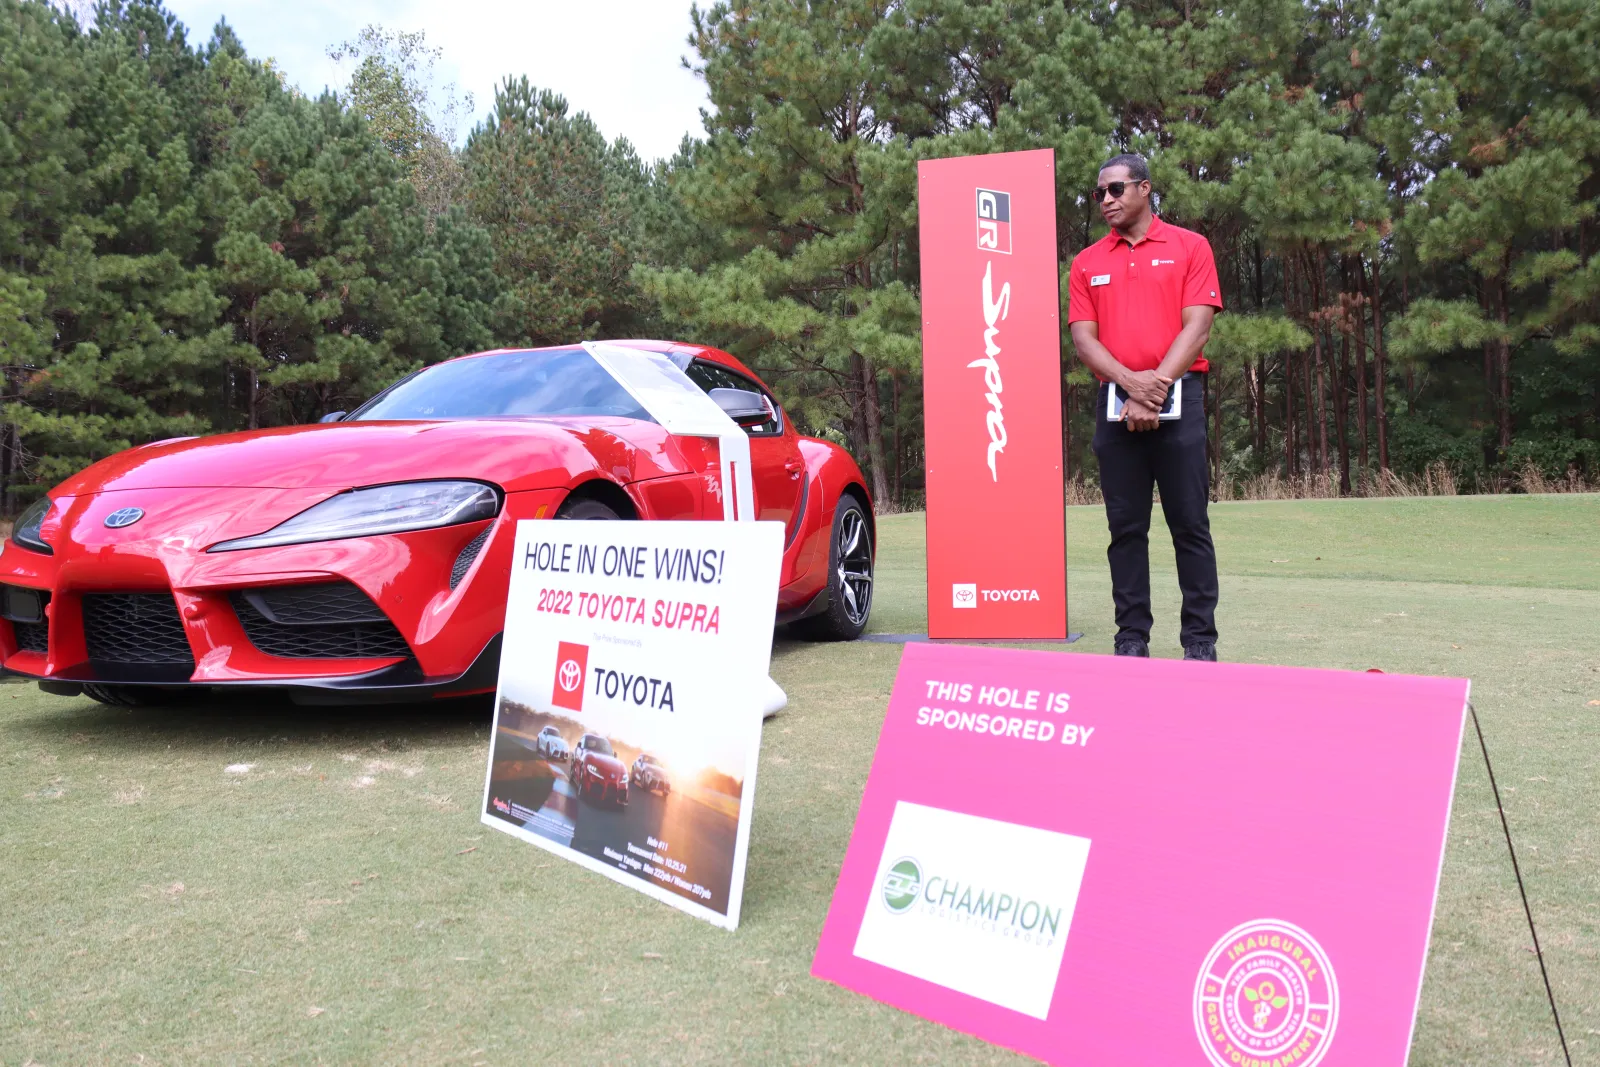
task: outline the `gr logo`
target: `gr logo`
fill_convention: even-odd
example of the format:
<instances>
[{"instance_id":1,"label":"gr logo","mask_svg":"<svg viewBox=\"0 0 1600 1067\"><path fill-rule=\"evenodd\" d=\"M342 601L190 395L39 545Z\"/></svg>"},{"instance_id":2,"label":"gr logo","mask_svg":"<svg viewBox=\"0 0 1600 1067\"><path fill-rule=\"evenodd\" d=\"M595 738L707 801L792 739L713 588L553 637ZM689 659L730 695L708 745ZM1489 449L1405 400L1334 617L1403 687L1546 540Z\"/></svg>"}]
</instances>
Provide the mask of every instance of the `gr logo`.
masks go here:
<instances>
[{"instance_id":1,"label":"gr logo","mask_svg":"<svg viewBox=\"0 0 1600 1067\"><path fill-rule=\"evenodd\" d=\"M977 235L978 248L986 253L1012 254L1012 231L1009 193L979 188L976 191Z\"/></svg>"},{"instance_id":2,"label":"gr logo","mask_svg":"<svg viewBox=\"0 0 1600 1067\"><path fill-rule=\"evenodd\" d=\"M978 601L977 588L975 583L952 583L952 600L953 608L960 609L976 609Z\"/></svg>"},{"instance_id":3,"label":"gr logo","mask_svg":"<svg viewBox=\"0 0 1600 1067\"><path fill-rule=\"evenodd\" d=\"M576 711L582 711L584 684L589 650L587 645L565 642L559 642L557 654L552 699L554 705Z\"/></svg>"},{"instance_id":4,"label":"gr logo","mask_svg":"<svg viewBox=\"0 0 1600 1067\"><path fill-rule=\"evenodd\" d=\"M914 858L905 857L896 861L885 874L882 886L882 900L891 913L902 914L909 910L915 903L922 886L922 874L920 866Z\"/></svg>"}]
</instances>

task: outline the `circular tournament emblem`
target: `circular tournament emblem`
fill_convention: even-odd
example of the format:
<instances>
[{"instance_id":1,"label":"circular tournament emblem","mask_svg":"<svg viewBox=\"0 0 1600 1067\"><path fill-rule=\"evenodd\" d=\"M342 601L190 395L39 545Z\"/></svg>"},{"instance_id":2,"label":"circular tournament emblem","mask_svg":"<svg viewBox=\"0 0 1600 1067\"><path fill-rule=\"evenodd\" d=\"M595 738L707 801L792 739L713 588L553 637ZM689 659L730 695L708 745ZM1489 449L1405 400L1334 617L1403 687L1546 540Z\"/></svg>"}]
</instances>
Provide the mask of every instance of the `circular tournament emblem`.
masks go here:
<instances>
[{"instance_id":1,"label":"circular tournament emblem","mask_svg":"<svg viewBox=\"0 0 1600 1067\"><path fill-rule=\"evenodd\" d=\"M1338 986L1328 956L1312 937L1299 927L1282 921L1261 919L1239 925L1217 941L1201 968L1194 992L1194 1017L1197 1035L1211 1063L1219 1067L1233 1067L1253 1061L1294 1063L1297 1067L1313 1067L1326 1055L1338 1020Z\"/></svg>"},{"instance_id":2,"label":"circular tournament emblem","mask_svg":"<svg viewBox=\"0 0 1600 1067\"><path fill-rule=\"evenodd\" d=\"M565 692L572 692L578 689L582 682L582 669L576 659L568 658L561 663L558 669L558 683Z\"/></svg>"},{"instance_id":3,"label":"circular tournament emblem","mask_svg":"<svg viewBox=\"0 0 1600 1067\"><path fill-rule=\"evenodd\" d=\"M145 514L143 510L137 507L126 507L114 511L105 517L103 524L109 528L117 529L129 526L139 521Z\"/></svg>"},{"instance_id":4,"label":"circular tournament emblem","mask_svg":"<svg viewBox=\"0 0 1600 1067\"><path fill-rule=\"evenodd\" d=\"M922 884L922 874L918 863L914 858L906 857L896 861L885 874L882 887L882 894L885 905L892 913L901 914L910 909L916 900Z\"/></svg>"}]
</instances>

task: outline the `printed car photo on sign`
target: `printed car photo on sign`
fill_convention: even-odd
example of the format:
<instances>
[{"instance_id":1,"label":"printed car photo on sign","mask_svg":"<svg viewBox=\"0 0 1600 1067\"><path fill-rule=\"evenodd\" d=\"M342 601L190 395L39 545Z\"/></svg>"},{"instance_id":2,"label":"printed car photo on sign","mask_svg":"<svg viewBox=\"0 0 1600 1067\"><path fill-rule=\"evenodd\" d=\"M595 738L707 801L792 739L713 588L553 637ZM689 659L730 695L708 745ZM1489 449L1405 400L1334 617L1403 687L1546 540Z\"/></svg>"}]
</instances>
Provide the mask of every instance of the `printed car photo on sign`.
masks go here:
<instances>
[{"instance_id":1,"label":"printed car photo on sign","mask_svg":"<svg viewBox=\"0 0 1600 1067\"><path fill-rule=\"evenodd\" d=\"M717 911L726 911L743 786L740 745L719 746L701 732L641 721L642 714L676 715L677 696L673 681L596 653L591 668L580 667L587 649L563 641L548 687L555 707L543 712L519 683L501 694L489 787L491 812L498 818L600 862L618 866ZM566 685L574 667L583 679L574 694Z\"/></svg>"}]
</instances>

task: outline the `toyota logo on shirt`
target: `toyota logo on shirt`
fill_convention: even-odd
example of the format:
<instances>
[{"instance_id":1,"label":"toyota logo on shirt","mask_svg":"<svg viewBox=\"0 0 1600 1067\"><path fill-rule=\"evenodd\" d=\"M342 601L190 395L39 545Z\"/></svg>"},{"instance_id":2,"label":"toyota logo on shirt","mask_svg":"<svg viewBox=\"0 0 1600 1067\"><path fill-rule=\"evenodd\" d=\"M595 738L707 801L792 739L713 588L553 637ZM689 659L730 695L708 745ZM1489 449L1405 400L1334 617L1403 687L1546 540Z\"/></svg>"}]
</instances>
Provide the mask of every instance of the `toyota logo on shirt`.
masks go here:
<instances>
[{"instance_id":1,"label":"toyota logo on shirt","mask_svg":"<svg viewBox=\"0 0 1600 1067\"><path fill-rule=\"evenodd\" d=\"M584 683L589 649L586 645L560 641L557 652L552 699L553 705L576 711L582 711Z\"/></svg>"}]
</instances>

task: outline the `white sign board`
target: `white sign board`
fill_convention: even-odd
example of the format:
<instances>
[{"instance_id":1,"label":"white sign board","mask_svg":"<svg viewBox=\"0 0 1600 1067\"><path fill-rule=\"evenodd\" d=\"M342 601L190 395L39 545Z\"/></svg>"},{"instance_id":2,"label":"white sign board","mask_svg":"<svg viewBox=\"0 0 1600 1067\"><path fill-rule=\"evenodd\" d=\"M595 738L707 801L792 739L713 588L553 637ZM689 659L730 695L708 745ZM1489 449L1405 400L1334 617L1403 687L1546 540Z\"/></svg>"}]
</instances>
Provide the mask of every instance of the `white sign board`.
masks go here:
<instances>
[{"instance_id":1,"label":"white sign board","mask_svg":"<svg viewBox=\"0 0 1600 1067\"><path fill-rule=\"evenodd\" d=\"M784 532L775 522L519 522L518 526L482 821L727 929L737 927L742 890Z\"/></svg>"},{"instance_id":2,"label":"white sign board","mask_svg":"<svg viewBox=\"0 0 1600 1067\"><path fill-rule=\"evenodd\" d=\"M654 352L601 342L583 342L583 347L669 434L716 438L719 443L721 486L732 487L732 493L723 492L724 519L754 520L755 510L748 435L702 390L666 356Z\"/></svg>"}]
</instances>

